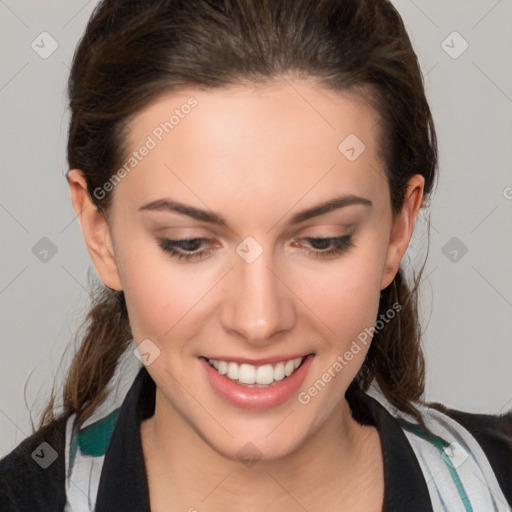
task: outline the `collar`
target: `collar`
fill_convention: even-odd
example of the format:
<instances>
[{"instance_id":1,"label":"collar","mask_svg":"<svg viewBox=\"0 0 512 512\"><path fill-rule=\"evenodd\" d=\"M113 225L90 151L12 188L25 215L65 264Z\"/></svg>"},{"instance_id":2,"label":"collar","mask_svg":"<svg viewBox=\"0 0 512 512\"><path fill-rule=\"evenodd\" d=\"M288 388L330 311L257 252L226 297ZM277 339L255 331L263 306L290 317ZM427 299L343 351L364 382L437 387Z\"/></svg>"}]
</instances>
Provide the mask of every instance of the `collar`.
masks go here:
<instances>
[{"instance_id":1,"label":"collar","mask_svg":"<svg viewBox=\"0 0 512 512\"><path fill-rule=\"evenodd\" d=\"M150 512L149 499L149 492L141 442L140 425L144 419L151 417L154 412L156 387L145 367L142 367L123 401L116 424L105 455L96 500L95 512L124 512L129 511ZM384 406L365 392L360 390L351 397L347 397L357 422L374 425L379 432L383 454L385 487L383 512L433 512L428 489L421 468L398 419L392 416Z\"/></svg>"}]
</instances>

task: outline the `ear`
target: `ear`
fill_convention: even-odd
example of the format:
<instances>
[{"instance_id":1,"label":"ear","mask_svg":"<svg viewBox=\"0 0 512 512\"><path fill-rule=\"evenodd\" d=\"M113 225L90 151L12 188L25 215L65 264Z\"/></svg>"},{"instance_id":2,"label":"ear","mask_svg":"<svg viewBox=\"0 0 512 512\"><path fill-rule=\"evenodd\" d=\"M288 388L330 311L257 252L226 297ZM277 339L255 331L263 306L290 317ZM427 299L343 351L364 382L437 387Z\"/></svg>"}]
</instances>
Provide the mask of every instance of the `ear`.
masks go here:
<instances>
[{"instance_id":1,"label":"ear","mask_svg":"<svg viewBox=\"0 0 512 512\"><path fill-rule=\"evenodd\" d=\"M385 264L381 284L381 290L387 287L393 280L399 269L400 264L407 250L413 232L415 220L422 203L424 186L424 177L416 173L409 179L403 206L401 210L396 216L393 222Z\"/></svg>"},{"instance_id":2,"label":"ear","mask_svg":"<svg viewBox=\"0 0 512 512\"><path fill-rule=\"evenodd\" d=\"M87 184L82 171L78 169L72 169L67 174L67 178L70 188L73 207L79 219L86 245L99 277L104 284L108 287L119 291L123 289L120 280L109 227L106 219L103 213L99 211L92 201L87 191Z\"/></svg>"}]
</instances>

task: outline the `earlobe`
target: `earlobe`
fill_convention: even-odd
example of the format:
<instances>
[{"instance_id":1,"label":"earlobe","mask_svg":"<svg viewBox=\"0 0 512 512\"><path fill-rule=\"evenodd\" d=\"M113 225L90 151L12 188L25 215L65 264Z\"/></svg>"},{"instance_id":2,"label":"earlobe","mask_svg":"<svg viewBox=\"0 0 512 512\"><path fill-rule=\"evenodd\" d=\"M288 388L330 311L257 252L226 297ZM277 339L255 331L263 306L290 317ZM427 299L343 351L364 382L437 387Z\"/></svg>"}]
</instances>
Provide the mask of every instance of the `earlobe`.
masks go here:
<instances>
[{"instance_id":1,"label":"earlobe","mask_svg":"<svg viewBox=\"0 0 512 512\"><path fill-rule=\"evenodd\" d=\"M87 184L82 171L78 169L71 169L67 174L67 178L70 189L73 207L79 219L82 231L87 248L100 279L107 287L118 291L122 290L122 285L120 279L109 226L103 213L99 211L92 201L87 190Z\"/></svg>"},{"instance_id":2,"label":"earlobe","mask_svg":"<svg viewBox=\"0 0 512 512\"><path fill-rule=\"evenodd\" d=\"M424 186L424 177L418 174L416 174L409 179L402 209L395 217L391 231L387 254L381 284L381 290L389 286L397 273L412 236L416 217L422 203Z\"/></svg>"}]
</instances>

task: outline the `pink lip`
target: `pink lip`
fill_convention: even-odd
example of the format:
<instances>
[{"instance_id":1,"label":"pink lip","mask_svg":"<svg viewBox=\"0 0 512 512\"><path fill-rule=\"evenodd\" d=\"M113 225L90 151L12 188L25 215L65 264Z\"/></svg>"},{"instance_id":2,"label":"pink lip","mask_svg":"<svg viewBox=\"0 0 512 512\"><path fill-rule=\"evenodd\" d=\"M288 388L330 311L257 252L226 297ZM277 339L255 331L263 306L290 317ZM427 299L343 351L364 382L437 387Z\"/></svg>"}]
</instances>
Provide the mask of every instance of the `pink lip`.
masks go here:
<instances>
[{"instance_id":1,"label":"pink lip","mask_svg":"<svg viewBox=\"0 0 512 512\"><path fill-rule=\"evenodd\" d=\"M285 402L296 392L303 382L315 355L310 354L304 360L299 368L290 376L267 388L250 388L239 385L225 376L220 374L209 364L207 360L201 357L197 359L206 373L206 377L217 394L234 406L246 409L265 409L277 406Z\"/></svg>"}]
</instances>

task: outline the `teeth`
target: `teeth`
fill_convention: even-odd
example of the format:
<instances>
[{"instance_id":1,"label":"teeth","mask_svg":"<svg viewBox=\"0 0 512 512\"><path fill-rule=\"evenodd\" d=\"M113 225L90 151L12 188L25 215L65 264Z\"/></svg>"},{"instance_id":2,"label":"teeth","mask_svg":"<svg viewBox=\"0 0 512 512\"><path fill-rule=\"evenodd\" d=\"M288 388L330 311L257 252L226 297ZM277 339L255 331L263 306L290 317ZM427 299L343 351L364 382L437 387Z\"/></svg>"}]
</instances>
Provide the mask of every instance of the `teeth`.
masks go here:
<instances>
[{"instance_id":1,"label":"teeth","mask_svg":"<svg viewBox=\"0 0 512 512\"><path fill-rule=\"evenodd\" d=\"M233 362L229 362L227 366L227 375L230 379L237 380L239 375L239 365Z\"/></svg>"},{"instance_id":2,"label":"teeth","mask_svg":"<svg viewBox=\"0 0 512 512\"><path fill-rule=\"evenodd\" d=\"M290 376L293 372L295 368L294 363L294 361L287 361L284 368L284 372L286 376Z\"/></svg>"},{"instance_id":3,"label":"teeth","mask_svg":"<svg viewBox=\"0 0 512 512\"><path fill-rule=\"evenodd\" d=\"M279 381L291 375L300 365L304 358L303 356L292 360L280 362L274 365L270 364L266 364L258 367L245 363L241 364L219 360L209 359L209 363L222 375L226 375L229 378L243 384L256 384L267 385L271 384L275 381Z\"/></svg>"},{"instance_id":4,"label":"teeth","mask_svg":"<svg viewBox=\"0 0 512 512\"><path fill-rule=\"evenodd\" d=\"M225 375L227 372L228 363L224 361L218 361L217 369L218 371L221 375ZM211 363L211 360L210 361Z\"/></svg>"}]
</instances>

